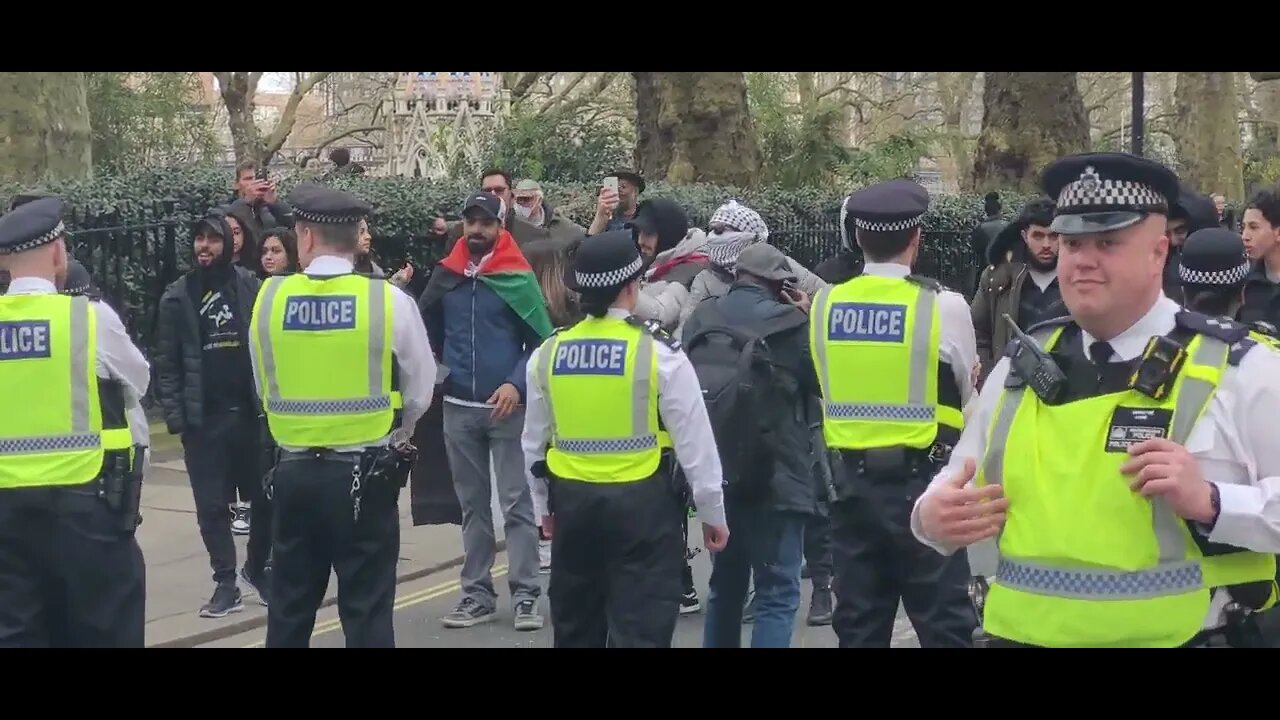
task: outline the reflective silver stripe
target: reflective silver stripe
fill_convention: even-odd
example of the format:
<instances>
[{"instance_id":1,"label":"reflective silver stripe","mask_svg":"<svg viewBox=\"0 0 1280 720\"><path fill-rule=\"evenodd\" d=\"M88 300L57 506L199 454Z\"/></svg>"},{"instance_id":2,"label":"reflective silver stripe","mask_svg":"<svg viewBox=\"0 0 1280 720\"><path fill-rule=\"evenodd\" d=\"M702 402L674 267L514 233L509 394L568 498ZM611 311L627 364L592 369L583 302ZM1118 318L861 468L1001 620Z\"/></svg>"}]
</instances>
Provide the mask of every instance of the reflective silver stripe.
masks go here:
<instances>
[{"instance_id":1,"label":"reflective silver stripe","mask_svg":"<svg viewBox=\"0 0 1280 720\"><path fill-rule=\"evenodd\" d=\"M1203 575L1198 562L1178 562L1162 565L1155 569L1135 571L1089 570L1055 568L1039 564L1000 558L997 576L1001 585L1023 591L1060 597L1090 600L1128 600L1159 597L1190 592L1203 588Z\"/></svg>"},{"instance_id":2,"label":"reflective silver stripe","mask_svg":"<svg viewBox=\"0 0 1280 720\"><path fill-rule=\"evenodd\" d=\"M908 384L908 395L906 404L859 403L833 402L827 399L831 397L830 371L827 347L827 337L830 320L828 313L831 287L823 287L812 301L811 316L821 321L812 323L811 341L824 399L825 414L830 418L845 420L933 422L936 417L936 406L926 404L928 382L932 372L930 348L937 294L934 290L923 288L918 293L913 312Z\"/></svg>"},{"instance_id":3,"label":"reflective silver stripe","mask_svg":"<svg viewBox=\"0 0 1280 720\"><path fill-rule=\"evenodd\" d=\"M653 338L647 331L642 331L638 339L635 357L635 368L633 372L632 399L632 439L654 438L656 444L656 436L648 431L648 412L650 393L650 379L655 359ZM635 449L647 449L648 445Z\"/></svg>"},{"instance_id":4,"label":"reflective silver stripe","mask_svg":"<svg viewBox=\"0 0 1280 720\"><path fill-rule=\"evenodd\" d=\"M93 433L77 433L65 435L19 438L12 438L0 440L0 455L18 455L43 453L74 450L84 450L93 449L101 446L101 436Z\"/></svg>"},{"instance_id":5,"label":"reflective silver stripe","mask_svg":"<svg viewBox=\"0 0 1280 720\"><path fill-rule=\"evenodd\" d=\"M383 369L382 359L387 340L385 325L386 317L386 293L389 289L389 284L381 282L369 282L369 367L368 371L369 383L369 397L374 398L382 397Z\"/></svg>"},{"instance_id":6,"label":"reflective silver stripe","mask_svg":"<svg viewBox=\"0 0 1280 720\"><path fill-rule=\"evenodd\" d=\"M90 390L88 376L90 371L89 344L89 299L85 296L74 296L71 303L70 316L70 330L71 342L70 355L71 377L70 385L71 405L71 426L73 434L88 433L90 429Z\"/></svg>"},{"instance_id":7,"label":"reflective silver stripe","mask_svg":"<svg viewBox=\"0 0 1280 720\"><path fill-rule=\"evenodd\" d=\"M285 399L281 397L270 331L273 305L280 286L284 281L284 277L273 277L268 279L260 291L261 299L259 308L258 331L262 370L266 377L266 407L269 412L305 415L356 414L384 410L391 407L391 397L383 392L384 369L382 360L387 340L386 327L385 284L377 281L369 281L369 323L368 368L369 396L358 398L313 399Z\"/></svg>"},{"instance_id":8,"label":"reflective silver stripe","mask_svg":"<svg viewBox=\"0 0 1280 720\"><path fill-rule=\"evenodd\" d=\"M995 420L992 426L990 440L983 462L983 473L985 484L1003 485L1003 467L1006 447L1016 413L1025 392L1025 387L1003 389ZM976 577L992 577L996 575L999 557L998 544L1003 531L1003 526L995 537L972 545L968 554L972 575Z\"/></svg>"},{"instance_id":9,"label":"reflective silver stripe","mask_svg":"<svg viewBox=\"0 0 1280 720\"><path fill-rule=\"evenodd\" d=\"M280 276L267 278L260 291L261 297L259 308L258 337L261 356L262 371L265 375L267 385L266 392L268 399L279 399L280 393L277 378L277 372L270 335L274 299L284 278Z\"/></svg>"},{"instance_id":10,"label":"reflective silver stripe","mask_svg":"<svg viewBox=\"0 0 1280 720\"><path fill-rule=\"evenodd\" d=\"M1183 522L1163 498L1153 498L1152 503L1152 529L1157 541L1159 560L1156 568L1134 572L1057 568L1000 557L995 573L1001 584L1020 589L1064 597L1099 598L1111 597L1120 598L1151 597L1185 592L1202 587L1203 575L1198 563L1186 561L1186 540ZM1004 452L1008 442L1017 408L1025 391L1022 387L1004 391L984 462L984 476L987 484L1003 484ZM1173 442L1184 444L1201 413L1212 397L1214 384L1197 378L1182 377L1170 437ZM1230 351L1227 345L1215 339L1202 336L1199 347L1192 360L1193 364L1221 367ZM991 576L986 546L978 552L980 562L971 562L972 575ZM991 542L997 547L1003 528Z\"/></svg>"},{"instance_id":11,"label":"reflective silver stripe","mask_svg":"<svg viewBox=\"0 0 1280 720\"><path fill-rule=\"evenodd\" d=\"M658 446L657 434L650 431L649 424L650 380L656 359L653 336L642 331L636 344L635 363L632 373L632 424L630 436L614 438L572 438L560 437L556 430L554 413L550 413L555 448L563 452L577 454L605 454L644 451ZM545 392L550 399L548 370L551 362L552 348L548 347L548 351L539 355L538 376L546 382ZM547 402L549 409L553 403Z\"/></svg>"}]
</instances>

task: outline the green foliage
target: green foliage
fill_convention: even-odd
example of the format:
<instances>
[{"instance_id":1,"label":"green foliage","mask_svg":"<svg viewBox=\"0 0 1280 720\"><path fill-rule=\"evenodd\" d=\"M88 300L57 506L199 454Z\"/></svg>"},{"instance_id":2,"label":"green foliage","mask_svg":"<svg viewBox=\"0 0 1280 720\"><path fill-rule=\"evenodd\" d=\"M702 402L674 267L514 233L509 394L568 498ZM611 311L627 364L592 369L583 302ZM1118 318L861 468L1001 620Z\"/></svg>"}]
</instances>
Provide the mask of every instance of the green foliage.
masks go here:
<instances>
[{"instance_id":1,"label":"green foliage","mask_svg":"<svg viewBox=\"0 0 1280 720\"><path fill-rule=\"evenodd\" d=\"M486 159L481 164L485 167L498 167L511 171L516 177L534 179L539 181L566 182L597 177L615 167L630 165L632 141L620 127L613 123L592 123L583 114L579 105L570 103L542 113L519 109L504 121L501 132L490 138L482 154Z\"/></svg>"},{"instance_id":2,"label":"green foliage","mask_svg":"<svg viewBox=\"0 0 1280 720\"><path fill-rule=\"evenodd\" d=\"M879 181L913 176L919 167L922 159L931 155L936 138L928 130L905 130L864 149L854 150L841 169L844 177L857 185L872 184Z\"/></svg>"},{"instance_id":3,"label":"green foliage","mask_svg":"<svg viewBox=\"0 0 1280 720\"><path fill-rule=\"evenodd\" d=\"M95 172L118 173L135 167L211 160L219 148L208 110L192 104L191 99L198 96L199 86L195 73L159 72L152 73L90 72L86 76Z\"/></svg>"}]
</instances>

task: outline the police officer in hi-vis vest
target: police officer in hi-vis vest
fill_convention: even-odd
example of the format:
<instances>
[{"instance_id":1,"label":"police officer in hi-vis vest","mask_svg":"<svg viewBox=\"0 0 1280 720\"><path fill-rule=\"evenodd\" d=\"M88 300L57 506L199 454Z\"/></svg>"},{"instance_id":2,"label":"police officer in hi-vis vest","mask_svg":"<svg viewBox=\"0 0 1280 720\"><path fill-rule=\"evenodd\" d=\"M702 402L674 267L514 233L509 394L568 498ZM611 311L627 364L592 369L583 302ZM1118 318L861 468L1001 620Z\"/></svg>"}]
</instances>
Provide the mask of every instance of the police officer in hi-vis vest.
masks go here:
<instances>
[{"instance_id":1,"label":"police officer in hi-vis vest","mask_svg":"<svg viewBox=\"0 0 1280 720\"><path fill-rule=\"evenodd\" d=\"M947 458L964 425L962 409L973 392L972 374L977 361L975 336L969 308L963 297L930 279L910 274L922 241L922 224L930 199L924 188L910 180L897 180L862 189L846 199L845 212L866 261L862 275L816 293L810 311L811 351L822 390L824 436L831 455L834 498L832 509L833 590L837 600L832 622L841 647L889 647L900 599L923 647L968 647L977 622L967 594L969 573L963 552L947 558L936 554L913 538L908 523L913 502Z\"/></svg>"},{"instance_id":2,"label":"police officer in hi-vis vest","mask_svg":"<svg viewBox=\"0 0 1280 720\"><path fill-rule=\"evenodd\" d=\"M140 398L151 380L148 363L126 334L119 318L108 306L57 292L68 266L62 199L46 197L29 201L0 218L0 263L11 275L10 287L0 301L0 393L7 410L0 412L0 647L144 647L145 566L136 537L141 489L140 454L133 449L125 405L125 390Z\"/></svg>"},{"instance_id":3,"label":"police officer in hi-vis vest","mask_svg":"<svg viewBox=\"0 0 1280 720\"><path fill-rule=\"evenodd\" d=\"M1252 602L1265 607L1275 602L1275 559L1280 541L1280 445L1275 439L1276 408L1280 406L1280 356L1264 343L1250 342L1248 328L1228 319L1186 311L1162 293L1162 274L1169 247L1165 217L1178 188L1174 173L1154 161L1122 153L1070 155L1045 169L1041 187L1058 202L1051 228L1061 236L1059 274L1069 315L1017 334L991 373L952 460L918 502L912 517L916 536L945 555L977 542L993 544L989 564L971 553L974 574L989 583L984 602L982 644L993 646L1096 647L1198 647L1236 603ZM1257 583L1266 588L1259 599L1214 589Z\"/></svg>"},{"instance_id":4,"label":"police officer in hi-vis vest","mask_svg":"<svg viewBox=\"0 0 1280 720\"><path fill-rule=\"evenodd\" d=\"M393 284L354 273L358 223L370 207L347 193L312 184L302 184L291 193L302 273L267 278L257 296L250 332L255 380L271 433L281 451L266 488L274 505L272 597L268 612L267 647L307 647L332 568L339 581L338 604L348 647L393 647L393 609L399 542L398 498L415 454L408 442L415 424L431 403L436 367L424 326L413 300Z\"/></svg>"},{"instance_id":5,"label":"police officer in hi-vis vest","mask_svg":"<svg viewBox=\"0 0 1280 720\"><path fill-rule=\"evenodd\" d=\"M527 406L522 445L528 466L535 509L553 543L549 592L555 647L669 647L673 639L682 594L684 493L676 486L673 461L678 461L689 481L707 549L718 553L728 542L720 461L695 370L673 337L632 315L645 265L630 231L610 231L585 239L565 274L565 285L579 294L586 319L549 337L528 360Z\"/></svg>"}]
</instances>

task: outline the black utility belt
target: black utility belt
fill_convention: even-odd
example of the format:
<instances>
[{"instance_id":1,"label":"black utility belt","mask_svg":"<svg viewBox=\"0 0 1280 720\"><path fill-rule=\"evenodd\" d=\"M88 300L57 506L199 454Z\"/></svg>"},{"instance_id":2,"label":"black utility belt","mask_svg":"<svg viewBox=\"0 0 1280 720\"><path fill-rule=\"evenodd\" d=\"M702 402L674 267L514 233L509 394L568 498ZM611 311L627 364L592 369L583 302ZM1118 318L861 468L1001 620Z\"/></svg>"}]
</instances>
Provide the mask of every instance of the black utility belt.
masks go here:
<instances>
[{"instance_id":1,"label":"black utility belt","mask_svg":"<svg viewBox=\"0 0 1280 720\"><path fill-rule=\"evenodd\" d=\"M901 446L856 450L836 449L847 466L860 472L872 474L899 473L905 470L917 470L930 469L943 465L949 460L952 446L937 443L926 449Z\"/></svg>"},{"instance_id":2,"label":"black utility belt","mask_svg":"<svg viewBox=\"0 0 1280 720\"><path fill-rule=\"evenodd\" d=\"M349 451L337 451L325 448L314 448L302 451L280 449L280 462L307 460L315 460L348 463L357 463L363 458L367 450ZM379 448L368 448L375 450Z\"/></svg>"}]
</instances>

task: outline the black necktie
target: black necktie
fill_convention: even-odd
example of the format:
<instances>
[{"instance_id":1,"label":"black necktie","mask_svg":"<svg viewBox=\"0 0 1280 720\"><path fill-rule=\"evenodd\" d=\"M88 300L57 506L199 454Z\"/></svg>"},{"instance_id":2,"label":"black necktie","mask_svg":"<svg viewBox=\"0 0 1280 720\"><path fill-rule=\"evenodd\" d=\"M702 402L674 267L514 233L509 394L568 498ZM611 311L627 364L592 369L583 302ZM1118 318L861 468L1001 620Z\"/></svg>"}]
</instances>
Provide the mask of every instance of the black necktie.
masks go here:
<instances>
[{"instance_id":1,"label":"black necktie","mask_svg":"<svg viewBox=\"0 0 1280 720\"><path fill-rule=\"evenodd\" d=\"M1091 344L1089 350L1090 357L1097 370L1099 379L1101 379L1102 375L1111 359L1116 354L1113 348L1108 342L1102 341L1098 341Z\"/></svg>"}]
</instances>

